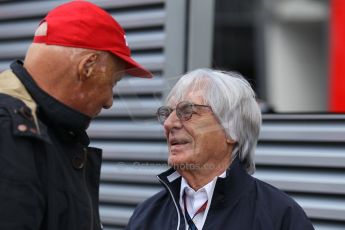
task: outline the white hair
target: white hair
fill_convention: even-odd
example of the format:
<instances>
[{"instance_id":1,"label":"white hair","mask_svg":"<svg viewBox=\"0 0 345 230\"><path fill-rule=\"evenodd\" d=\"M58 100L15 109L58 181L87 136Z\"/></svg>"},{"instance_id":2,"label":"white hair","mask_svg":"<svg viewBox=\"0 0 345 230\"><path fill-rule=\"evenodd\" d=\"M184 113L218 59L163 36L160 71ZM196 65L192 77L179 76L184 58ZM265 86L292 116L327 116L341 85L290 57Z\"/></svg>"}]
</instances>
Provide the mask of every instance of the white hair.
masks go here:
<instances>
[{"instance_id":1,"label":"white hair","mask_svg":"<svg viewBox=\"0 0 345 230\"><path fill-rule=\"evenodd\" d=\"M226 133L232 140L237 141L232 153L232 159L238 157L249 174L254 173L255 169L254 156L261 125L261 112L258 104L255 98L255 94L249 83L240 74L233 72L229 72L207 69L197 69L182 76L173 88L167 97L168 104L185 100L189 94L198 91L202 90L203 103L212 107L213 112L219 120Z\"/></svg>"}]
</instances>

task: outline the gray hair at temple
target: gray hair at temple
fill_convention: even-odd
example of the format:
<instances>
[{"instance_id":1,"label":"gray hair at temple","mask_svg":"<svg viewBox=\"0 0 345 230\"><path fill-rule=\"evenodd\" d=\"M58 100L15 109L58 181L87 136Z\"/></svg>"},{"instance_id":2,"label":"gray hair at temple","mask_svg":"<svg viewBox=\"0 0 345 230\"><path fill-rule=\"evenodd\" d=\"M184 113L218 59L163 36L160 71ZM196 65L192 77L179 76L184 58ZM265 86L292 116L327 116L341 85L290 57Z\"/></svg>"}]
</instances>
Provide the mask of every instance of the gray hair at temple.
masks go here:
<instances>
[{"instance_id":1,"label":"gray hair at temple","mask_svg":"<svg viewBox=\"0 0 345 230\"><path fill-rule=\"evenodd\" d=\"M173 88L167 97L167 104L171 106L181 101L185 101L189 94L202 91L203 103L212 107L213 112L216 116L227 134L232 140L237 141L232 153L233 160L237 155L249 174L253 174L255 170L254 155L262 121L260 108L255 98L255 94L249 83L240 74L233 72L229 72L207 69L197 69L182 76Z\"/></svg>"}]
</instances>

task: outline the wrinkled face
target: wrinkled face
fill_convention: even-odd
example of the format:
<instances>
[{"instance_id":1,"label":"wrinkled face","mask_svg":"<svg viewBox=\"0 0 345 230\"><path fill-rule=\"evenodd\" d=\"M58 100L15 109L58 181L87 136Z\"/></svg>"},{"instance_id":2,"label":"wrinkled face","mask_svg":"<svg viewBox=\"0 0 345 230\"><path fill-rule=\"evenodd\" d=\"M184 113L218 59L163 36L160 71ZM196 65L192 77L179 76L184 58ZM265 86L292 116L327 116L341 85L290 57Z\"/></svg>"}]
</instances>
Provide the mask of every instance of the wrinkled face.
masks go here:
<instances>
[{"instance_id":1,"label":"wrinkled face","mask_svg":"<svg viewBox=\"0 0 345 230\"><path fill-rule=\"evenodd\" d=\"M169 150L169 154L168 163L173 166L178 170L191 169L191 170L206 167L207 169L211 169L215 167L219 167L223 164L229 164L232 145L227 142L227 141L225 132L210 108L206 107L195 107L191 119L186 121L182 121L177 117L175 109L170 115L164 123L164 128ZM204 104L202 98L202 92L198 91L191 94L185 99L195 104ZM175 106L179 102L168 105L173 108L177 107Z\"/></svg>"},{"instance_id":2,"label":"wrinkled face","mask_svg":"<svg viewBox=\"0 0 345 230\"><path fill-rule=\"evenodd\" d=\"M95 117L104 108L110 108L113 103L113 89L116 85L119 80L123 77L124 73L124 69L125 65L122 61L116 58L111 55L107 55L107 57L103 57L103 59L98 62L94 68L92 76L84 81L81 93L82 97L80 97L81 101L79 110L83 113L91 117Z\"/></svg>"}]
</instances>

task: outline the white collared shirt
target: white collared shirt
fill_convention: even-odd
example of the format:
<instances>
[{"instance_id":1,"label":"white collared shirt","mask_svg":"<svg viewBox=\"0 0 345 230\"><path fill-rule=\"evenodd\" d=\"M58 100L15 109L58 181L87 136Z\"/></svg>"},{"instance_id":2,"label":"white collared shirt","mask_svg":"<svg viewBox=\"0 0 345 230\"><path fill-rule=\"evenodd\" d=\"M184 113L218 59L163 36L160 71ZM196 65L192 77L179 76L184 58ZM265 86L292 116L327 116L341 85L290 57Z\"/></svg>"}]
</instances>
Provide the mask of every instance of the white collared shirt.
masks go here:
<instances>
[{"instance_id":1,"label":"white collared shirt","mask_svg":"<svg viewBox=\"0 0 345 230\"><path fill-rule=\"evenodd\" d=\"M183 194L186 190L186 204L189 216L192 218L198 209L204 204L207 199L208 201L207 206L205 212L199 214L194 217L193 221L198 229L199 230L203 228L209 209L211 202L215 186L218 177L226 178L226 170L219 176L217 176L207 184L198 190L196 191L189 186L186 180L182 177L181 181L180 196L180 205L183 212L185 212L184 207ZM188 230L188 225L185 219L186 226L186 230Z\"/></svg>"}]
</instances>

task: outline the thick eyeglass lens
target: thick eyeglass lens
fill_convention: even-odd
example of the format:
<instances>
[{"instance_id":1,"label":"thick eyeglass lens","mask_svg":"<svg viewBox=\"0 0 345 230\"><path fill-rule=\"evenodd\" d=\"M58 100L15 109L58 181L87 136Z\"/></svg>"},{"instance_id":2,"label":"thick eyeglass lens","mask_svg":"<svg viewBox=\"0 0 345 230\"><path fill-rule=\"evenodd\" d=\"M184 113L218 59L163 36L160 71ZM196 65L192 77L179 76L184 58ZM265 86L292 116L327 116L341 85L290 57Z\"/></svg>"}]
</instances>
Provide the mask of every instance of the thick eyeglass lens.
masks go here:
<instances>
[{"instance_id":1,"label":"thick eyeglass lens","mask_svg":"<svg viewBox=\"0 0 345 230\"><path fill-rule=\"evenodd\" d=\"M168 118L172 111L172 109L166 106L164 106L160 107L157 111L157 118L159 122L159 123L164 124L165 120Z\"/></svg>"},{"instance_id":2,"label":"thick eyeglass lens","mask_svg":"<svg viewBox=\"0 0 345 230\"><path fill-rule=\"evenodd\" d=\"M211 108L210 106L206 105L202 105L194 104L190 102L186 101L181 101L183 102L178 103L176 107L176 114L178 118L182 121L186 121L192 118L193 112L195 106L207 107ZM159 122L159 123L164 124L164 123L170 115L174 109L171 108L167 106L163 106L157 109L157 118Z\"/></svg>"},{"instance_id":3,"label":"thick eyeglass lens","mask_svg":"<svg viewBox=\"0 0 345 230\"><path fill-rule=\"evenodd\" d=\"M189 120L192 116L193 110L193 104L189 102L181 102L177 105L176 109L176 113L179 119L185 121Z\"/></svg>"}]
</instances>

